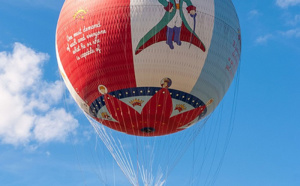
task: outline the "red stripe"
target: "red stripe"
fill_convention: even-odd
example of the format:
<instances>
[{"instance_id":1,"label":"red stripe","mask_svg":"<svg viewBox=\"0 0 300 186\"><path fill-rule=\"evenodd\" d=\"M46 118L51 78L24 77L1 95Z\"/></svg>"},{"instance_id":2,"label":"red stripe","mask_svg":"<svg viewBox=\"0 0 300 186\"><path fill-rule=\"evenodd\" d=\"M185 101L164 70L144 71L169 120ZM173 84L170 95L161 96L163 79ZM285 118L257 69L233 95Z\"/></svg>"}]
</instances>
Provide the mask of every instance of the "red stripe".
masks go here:
<instances>
[{"instance_id":1,"label":"red stripe","mask_svg":"<svg viewBox=\"0 0 300 186\"><path fill-rule=\"evenodd\" d=\"M98 86L102 85L106 86L109 92L127 88L136 87L133 58L130 17L130 0L104 0L100 1L96 0L87 2L81 1L68 0L66 1L61 13L57 29L57 44L60 58L64 69L71 83L81 98L89 104L101 95L98 90ZM103 31L97 38L101 41L97 44L91 43L91 47L95 52L97 47L101 49L101 53L96 52L77 61L76 56L82 55L87 52L87 48L88 43L95 41L95 37L87 38L89 34L97 33ZM71 48L71 52L67 51L67 44L71 44L75 38L77 42L76 47ZM74 48L80 46L82 43L86 48L73 55ZM72 41L67 42L67 36L75 36L73 35L81 29L82 33L74 37ZM84 32L83 29L95 25L98 27ZM86 40L79 43L79 39L84 35Z\"/></svg>"}]
</instances>

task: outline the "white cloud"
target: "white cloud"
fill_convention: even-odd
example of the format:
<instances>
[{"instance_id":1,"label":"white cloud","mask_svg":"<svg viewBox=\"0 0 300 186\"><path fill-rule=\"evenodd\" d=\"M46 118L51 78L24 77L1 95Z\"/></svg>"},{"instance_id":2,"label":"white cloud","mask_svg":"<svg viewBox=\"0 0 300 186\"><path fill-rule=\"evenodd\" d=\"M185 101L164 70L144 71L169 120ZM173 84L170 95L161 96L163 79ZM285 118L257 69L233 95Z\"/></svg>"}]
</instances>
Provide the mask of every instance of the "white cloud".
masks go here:
<instances>
[{"instance_id":1,"label":"white cloud","mask_svg":"<svg viewBox=\"0 0 300 186\"><path fill-rule=\"evenodd\" d=\"M58 109L56 110L51 110L48 114L47 112L46 116L37 118L35 125L36 123L36 125L33 132L36 139L41 142L54 141L52 140L60 141L64 141L70 132L75 132L76 127L78 126L77 120L76 120L69 114L63 109Z\"/></svg>"},{"instance_id":2,"label":"white cloud","mask_svg":"<svg viewBox=\"0 0 300 186\"><path fill-rule=\"evenodd\" d=\"M64 89L63 83L61 81L47 82L42 79L42 64L49 59L49 55L42 53L38 53L31 49L19 43L15 43L14 48L12 52L0 52L0 137L0 142L8 144L19 145L25 145L33 141L37 142L64 141L69 134L75 131L78 125L78 121L70 114L66 112L63 108L55 108L62 98Z\"/></svg>"},{"instance_id":3,"label":"white cloud","mask_svg":"<svg viewBox=\"0 0 300 186\"><path fill-rule=\"evenodd\" d=\"M263 44L267 42L267 41L273 37L273 35L272 34L268 34L263 36L258 37L255 41L256 44Z\"/></svg>"},{"instance_id":4,"label":"white cloud","mask_svg":"<svg viewBox=\"0 0 300 186\"><path fill-rule=\"evenodd\" d=\"M280 7L282 8L286 8L290 6L294 6L300 4L300 0L276 0L276 4Z\"/></svg>"},{"instance_id":5,"label":"white cloud","mask_svg":"<svg viewBox=\"0 0 300 186\"><path fill-rule=\"evenodd\" d=\"M300 28L294 28L296 29L292 29L282 32L280 32L281 35L289 38L300 38Z\"/></svg>"}]
</instances>

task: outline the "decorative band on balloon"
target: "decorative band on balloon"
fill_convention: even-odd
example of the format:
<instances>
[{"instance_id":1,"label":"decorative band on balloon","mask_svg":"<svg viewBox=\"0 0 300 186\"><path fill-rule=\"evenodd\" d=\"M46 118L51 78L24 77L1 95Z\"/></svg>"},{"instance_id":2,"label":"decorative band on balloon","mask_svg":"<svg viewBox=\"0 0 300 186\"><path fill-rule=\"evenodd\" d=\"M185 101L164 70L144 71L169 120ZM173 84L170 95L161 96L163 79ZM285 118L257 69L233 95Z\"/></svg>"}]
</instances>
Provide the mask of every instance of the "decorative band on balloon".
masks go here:
<instances>
[{"instance_id":1,"label":"decorative band on balloon","mask_svg":"<svg viewBox=\"0 0 300 186\"><path fill-rule=\"evenodd\" d=\"M132 103L133 107L137 105L141 104L145 101L138 99L134 97L147 96L151 97L154 95L163 88L157 87L134 87L136 88L131 88L119 90L108 93L110 95L120 100L126 98L133 98ZM173 89L168 89L170 95L172 99L178 100L190 105L195 108L206 105L203 101L196 97L188 93ZM104 95L103 95L99 97L90 105L90 114L94 116L95 117L97 117L97 114L100 109L106 105ZM182 105L178 105L175 109L179 111L179 112L183 111L185 107ZM106 91L104 87L99 86L99 90L104 91ZM206 107L204 111L203 110L203 114L204 116L207 111ZM169 82L165 80L166 84Z\"/></svg>"}]
</instances>

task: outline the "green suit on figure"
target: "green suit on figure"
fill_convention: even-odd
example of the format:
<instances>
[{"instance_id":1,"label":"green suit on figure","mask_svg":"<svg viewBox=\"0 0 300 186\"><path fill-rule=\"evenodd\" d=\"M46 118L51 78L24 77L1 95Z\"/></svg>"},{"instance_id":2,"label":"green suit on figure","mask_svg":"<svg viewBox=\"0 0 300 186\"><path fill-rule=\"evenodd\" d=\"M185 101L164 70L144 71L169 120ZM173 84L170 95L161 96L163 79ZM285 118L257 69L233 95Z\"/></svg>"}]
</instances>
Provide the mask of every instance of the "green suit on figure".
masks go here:
<instances>
[{"instance_id":1,"label":"green suit on figure","mask_svg":"<svg viewBox=\"0 0 300 186\"><path fill-rule=\"evenodd\" d=\"M169 2L165 0L158 0L164 7L165 11L166 11L163 17L160 22L147 33L140 41L137 46L135 53L137 54L149 46L155 43L165 40L170 49L174 49L173 41L180 46L181 44L181 39L184 41L189 42L200 48L203 51L205 51L205 47L199 38L191 28L188 23L184 15L182 7L184 2L186 3L188 12L192 17L196 16L196 7L192 4L190 0L170 0ZM183 30L183 36L181 33Z\"/></svg>"}]
</instances>

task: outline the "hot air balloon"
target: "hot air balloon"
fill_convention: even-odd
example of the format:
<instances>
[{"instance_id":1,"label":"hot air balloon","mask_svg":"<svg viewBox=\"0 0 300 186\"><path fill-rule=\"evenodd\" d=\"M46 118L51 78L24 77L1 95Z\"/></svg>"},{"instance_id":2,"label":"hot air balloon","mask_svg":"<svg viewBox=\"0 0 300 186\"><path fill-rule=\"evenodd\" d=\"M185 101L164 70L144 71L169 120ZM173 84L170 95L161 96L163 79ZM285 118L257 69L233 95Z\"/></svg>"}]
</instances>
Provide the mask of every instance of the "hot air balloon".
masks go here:
<instances>
[{"instance_id":1,"label":"hot air balloon","mask_svg":"<svg viewBox=\"0 0 300 186\"><path fill-rule=\"evenodd\" d=\"M145 136L157 136L170 134L186 129L212 112L220 102L227 90L233 78L237 68L241 51L240 27L235 10L230 0L222 2L218 0L202 1L184 0L145 0L141 1L133 0L121 1L117 0L103 1L92 0L86 1L76 1L66 0L62 9L57 26L56 43L59 68L66 85L80 107L98 122L118 131L132 135Z\"/></svg>"},{"instance_id":2,"label":"hot air balloon","mask_svg":"<svg viewBox=\"0 0 300 186\"><path fill-rule=\"evenodd\" d=\"M230 86L238 67L241 53L241 35L238 17L231 0L108 0L66 0L61 11L57 25L56 38L56 47L59 70L69 91L81 109L94 120L112 129L129 135L146 137L163 136L184 131L212 113L221 101Z\"/></svg>"}]
</instances>

